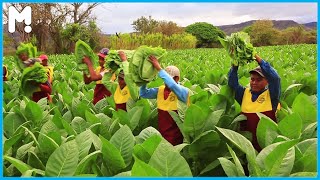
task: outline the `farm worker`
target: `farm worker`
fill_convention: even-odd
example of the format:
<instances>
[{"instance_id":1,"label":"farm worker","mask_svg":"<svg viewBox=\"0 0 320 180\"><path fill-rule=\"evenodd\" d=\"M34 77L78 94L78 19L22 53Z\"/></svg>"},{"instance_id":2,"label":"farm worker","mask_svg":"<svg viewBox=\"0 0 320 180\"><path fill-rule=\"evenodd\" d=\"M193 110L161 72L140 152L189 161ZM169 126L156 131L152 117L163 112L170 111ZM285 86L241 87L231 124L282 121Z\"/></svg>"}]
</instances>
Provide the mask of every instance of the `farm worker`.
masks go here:
<instances>
[{"instance_id":1,"label":"farm worker","mask_svg":"<svg viewBox=\"0 0 320 180\"><path fill-rule=\"evenodd\" d=\"M36 102L43 98L47 98L49 102L52 102L52 97L51 99L50 95L52 91L52 87L50 82L49 81L49 76L48 79L45 83L35 84L39 88L34 92L33 92L32 96L32 100ZM41 63L41 62L40 58L30 58L30 59L23 61L23 65L24 63L26 67L30 67L34 65L37 62Z\"/></svg>"},{"instance_id":2,"label":"farm worker","mask_svg":"<svg viewBox=\"0 0 320 180\"><path fill-rule=\"evenodd\" d=\"M248 131L252 133L252 143L254 147L257 151L261 151L261 148L258 143L256 135L256 130L258 123L260 119L256 113L263 113L274 121L276 122L276 111L280 108L280 104L279 104L281 88L280 83L280 77L276 71L269 63L262 59L257 55L255 55L256 61L259 65L259 66L249 72L251 77L250 82L250 88L246 88L240 85L238 81L238 76L237 74L238 66L232 66L229 72L228 77L228 84L235 92L235 98L237 102L241 105L241 113L247 117L247 120L240 122L240 131Z\"/></svg>"},{"instance_id":3,"label":"farm worker","mask_svg":"<svg viewBox=\"0 0 320 180\"><path fill-rule=\"evenodd\" d=\"M48 73L48 80L50 84L52 84L53 78L53 68L54 70L53 66L49 66L48 63L48 56L44 54L43 54L39 56L40 61L41 59L41 64L47 69Z\"/></svg>"},{"instance_id":4,"label":"farm worker","mask_svg":"<svg viewBox=\"0 0 320 180\"><path fill-rule=\"evenodd\" d=\"M98 54L97 54L99 58L99 65L96 69L94 74L90 75L90 77L89 77L84 73L83 75L85 83L86 84L88 84L92 82L92 81L96 81L96 85L94 91L93 104L95 104L99 101L105 97L107 97L111 96L111 92L103 85L101 81L104 74L108 72L110 72L104 67L105 61L105 59L109 52L109 49L107 48L102 48ZM111 78L115 79L115 75Z\"/></svg>"},{"instance_id":5,"label":"farm worker","mask_svg":"<svg viewBox=\"0 0 320 180\"><path fill-rule=\"evenodd\" d=\"M18 65L18 68L21 70L25 68L27 66L24 62L28 60L29 58L29 56L26 48L25 50L21 51L18 52L17 50L16 55L18 62L17 61Z\"/></svg>"},{"instance_id":6,"label":"farm worker","mask_svg":"<svg viewBox=\"0 0 320 180\"><path fill-rule=\"evenodd\" d=\"M164 81L164 85L156 88L147 88L145 84L140 87L140 97L150 99L157 99L158 117L158 127L159 131L164 138L173 145L181 144L183 141L183 136L181 132L176 123L171 116L168 111L173 111L178 113L178 107L185 107L189 106L190 102L190 96L191 94L189 89L179 84L180 74L179 69L175 66L169 66L164 69L162 69L156 57L152 55L149 56L149 60L152 64L154 68L158 70L158 76Z\"/></svg>"},{"instance_id":7,"label":"farm worker","mask_svg":"<svg viewBox=\"0 0 320 180\"><path fill-rule=\"evenodd\" d=\"M17 53L18 58L22 61L25 61L29 59L28 53L26 52L22 52L18 54Z\"/></svg>"},{"instance_id":8,"label":"farm worker","mask_svg":"<svg viewBox=\"0 0 320 180\"><path fill-rule=\"evenodd\" d=\"M107 79L103 78L103 84L111 90L111 91L114 95L114 99L116 107L115 106L116 110L122 109L122 110L126 111L126 105L130 98L131 99L136 100L137 98L137 91L135 87L128 87L126 81L128 81L131 79L125 77L129 72L129 64L127 60L127 58L124 52L123 51L119 51L118 53L122 62L123 70L119 72L119 73L117 77L118 81L114 82L113 78L105 80ZM95 78L96 75L93 72L92 64L88 57L86 57L82 60L88 65L90 76Z\"/></svg>"},{"instance_id":9,"label":"farm worker","mask_svg":"<svg viewBox=\"0 0 320 180\"><path fill-rule=\"evenodd\" d=\"M32 94L32 100L36 102L43 98L47 98L49 102L52 102L52 99L50 95L52 91L52 87L50 82L49 73L48 76L48 81L45 82L38 85L39 87L37 91ZM27 67L33 66L32 65L37 62L42 63L40 58L31 58L33 59L29 59L25 61L24 60L24 65L25 63Z\"/></svg>"},{"instance_id":10,"label":"farm worker","mask_svg":"<svg viewBox=\"0 0 320 180\"><path fill-rule=\"evenodd\" d=\"M43 54L39 56L40 63L45 67L47 71L48 81L45 83L40 84L38 90L32 94L32 100L36 102L43 98L47 98L49 102L52 102L52 99L50 95L52 93L52 89L53 73L53 68L52 66L48 66L48 59L47 55Z\"/></svg>"},{"instance_id":11,"label":"farm worker","mask_svg":"<svg viewBox=\"0 0 320 180\"><path fill-rule=\"evenodd\" d=\"M7 65L3 65L3 81L7 81L8 79L8 70L6 66Z\"/></svg>"}]
</instances>

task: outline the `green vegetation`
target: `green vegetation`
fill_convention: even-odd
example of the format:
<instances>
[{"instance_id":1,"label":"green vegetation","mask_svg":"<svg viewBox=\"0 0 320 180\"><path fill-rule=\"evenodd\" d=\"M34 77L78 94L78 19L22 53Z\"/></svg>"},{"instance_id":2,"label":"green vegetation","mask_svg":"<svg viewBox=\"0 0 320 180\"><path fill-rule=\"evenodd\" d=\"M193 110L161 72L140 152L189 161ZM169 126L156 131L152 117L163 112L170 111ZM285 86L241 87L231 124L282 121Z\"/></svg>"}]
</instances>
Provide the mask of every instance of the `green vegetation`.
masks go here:
<instances>
[{"instance_id":1,"label":"green vegetation","mask_svg":"<svg viewBox=\"0 0 320 180\"><path fill-rule=\"evenodd\" d=\"M210 47L214 47L215 42L216 44L219 43L218 37L223 38L225 37L225 33L218 28L214 26L211 24L203 22L198 22L187 26L185 30L186 32L191 34L195 36L197 39L197 47L203 47L201 48Z\"/></svg>"},{"instance_id":2,"label":"green vegetation","mask_svg":"<svg viewBox=\"0 0 320 180\"><path fill-rule=\"evenodd\" d=\"M109 176L149 176L153 177L182 176L244 176L248 166L248 175L253 177L296 176L313 177L317 176L317 49L317 45L296 45L257 47L256 51L261 57L271 63L281 77L281 109L278 113L278 124L262 115L257 131L258 139L263 149L259 154L254 149L247 135L236 132L243 116L239 115L240 105L234 100L232 91L227 85L227 76L232 60L224 49L203 49L169 50L165 59L161 62L163 67L170 65L176 65L181 70L181 83L193 91L191 98L192 105L187 109L183 122L175 112L171 114L180 129L185 139L183 144L173 146L163 139L157 130L157 108L154 100L140 99L136 102L128 102L127 107L128 112L116 111L112 96L104 99L93 105L92 101L94 84L84 85L82 72L78 70L74 55L49 55L49 61L55 68L53 87L53 102L48 104L45 98L36 103L19 94L19 87L21 72L17 69L13 57L3 57L9 72L9 81L4 82L3 109L3 176L53 176L57 177L68 176L86 177ZM253 62L239 68L239 82L243 85L249 85L249 71L258 65ZM164 83L158 78L147 85L153 87Z\"/></svg>"},{"instance_id":3,"label":"green vegetation","mask_svg":"<svg viewBox=\"0 0 320 180\"><path fill-rule=\"evenodd\" d=\"M109 46L113 49L128 49L132 50L137 48L142 45L146 45L155 47L160 46L167 49L187 49L194 48L196 45L196 38L190 34L186 33L177 34L173 34L170 36L165 35L160 33L148 34L129 34L125 33L127 34L121 34L117 36L115 35L111 35L110 38L110 43L107 45Z\"/></svg>"},{"instance_id":4,"label":"green vegetation","mask_svg":"<svg viewBox=\"0 0 320 180\"><path fill-rule=\"evenodd\" d=\"M254 49L251 43L250 42L250 38L248 34L243 32L237 32L239 33L234 33L229 36L228 35L225 39L219 38L219 40L221 44L226 50L231 58L234 59L233 65L239 66L238 65L242 66L255 60L254 54L255 55Z\"/></svg>"}]
</instances>

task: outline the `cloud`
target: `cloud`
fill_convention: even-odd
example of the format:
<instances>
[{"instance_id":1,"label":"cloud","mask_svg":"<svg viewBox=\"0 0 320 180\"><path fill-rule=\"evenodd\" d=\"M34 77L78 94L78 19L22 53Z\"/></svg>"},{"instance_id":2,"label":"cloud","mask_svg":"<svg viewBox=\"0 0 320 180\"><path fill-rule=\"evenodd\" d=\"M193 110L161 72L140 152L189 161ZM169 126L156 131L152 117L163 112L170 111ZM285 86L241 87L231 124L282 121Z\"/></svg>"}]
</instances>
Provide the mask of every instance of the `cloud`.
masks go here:
<instances>
[{"instance_id":1,"label":"cloud","mask_svg":"<svg viewBox=\"0 0 320 180\"><path fill-rule=\"evenodd\" d=\"M172 21L181 26L186 26L196 22L207 22L216 26L240 23L249 20L263 19L284 20L293 20L299 23L305 23L313 21L317 21L317 3L103 3L94 9L94 13L97 17L97 23L104 33L109 33L113 34L116 32L133 32L132 22L142 16L148 17L147 16L151 15L153 19Z\"/></svg>"}]
</instances>

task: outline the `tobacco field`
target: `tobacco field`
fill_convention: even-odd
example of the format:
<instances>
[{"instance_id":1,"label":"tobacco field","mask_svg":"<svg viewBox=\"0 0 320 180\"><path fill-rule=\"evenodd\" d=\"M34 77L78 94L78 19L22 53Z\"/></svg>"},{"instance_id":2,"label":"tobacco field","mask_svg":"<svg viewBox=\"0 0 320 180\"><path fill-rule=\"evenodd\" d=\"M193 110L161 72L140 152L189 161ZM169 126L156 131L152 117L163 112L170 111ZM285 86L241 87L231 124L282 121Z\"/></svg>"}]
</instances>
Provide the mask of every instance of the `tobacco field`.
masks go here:
<instances>
[{"instance_id":1,"label":"tobacco field","mask_svg":"<svg viewBox=\"0 0 320 180\"><path fill-rule=\"evenodd\" d=\"M231 59L224 49L192 49L168 51L167 59L161 62L161 66L176 65L181 71L181 84L192 90L191 103L182 119L175 113L170 113L176 122L184 137L184 143L174 147L164 139L157 130L157 106L155 100L140 99L136 102L130 101L127 105L127 111L115 111L113 97L106 98L93 105L92 100L95 83L85 85L82 72L76 70L75 55L49 55L49 64L54 66L54 76L52 97L53 102L48 104L45 98L36 103L26 97L19 95L19 86L21 73L16 66L13 57L4 57L3 62L8 68L10 81L3 82L3 133L2 137L3 157L3 176L42 177L46 176L61 177L83 177L120 176L178 177L187 176L192 177L245 176L245 169L248 169L247 175L251 177L285 177L294 176L317 177L317 45L301 45L269 46L256 48L257 53L277 70L281 78L281 110L277 113L278 124L262 115L258 125L257 134L259 143L263 149L259 153L252 147L249 134L237 132L239 122L245 118L240 112L240 106L234 99L234 94L227 84L227 74L231 66ZM239 82L243 85L249 85L250 77L249 71L257 66L256 61L238 68ZM159 77L147 86L156 87L164 83Z\"/></svg>"}]
</instances>

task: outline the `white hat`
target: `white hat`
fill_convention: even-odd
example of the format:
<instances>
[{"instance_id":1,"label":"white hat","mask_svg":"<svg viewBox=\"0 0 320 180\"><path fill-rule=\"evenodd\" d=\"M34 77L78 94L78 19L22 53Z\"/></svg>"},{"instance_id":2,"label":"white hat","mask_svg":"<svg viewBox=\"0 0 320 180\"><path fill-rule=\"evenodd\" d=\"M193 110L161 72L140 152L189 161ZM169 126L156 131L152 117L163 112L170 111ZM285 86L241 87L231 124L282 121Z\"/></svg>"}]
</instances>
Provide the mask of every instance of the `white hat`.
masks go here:
<instances>
[{"instance_id":1,"label":"white hat","mask_svg":"<svg viewBox=\"0 0 320 180\"><path fill-rule=\"evenodd\" d=\"M180 77L180 73L179 69L175 66L167 66L165 69L165 70L171 77L175 77L176 76Z\"/></svg>"}]
</instances>

